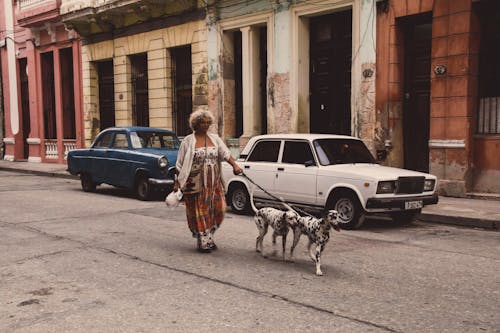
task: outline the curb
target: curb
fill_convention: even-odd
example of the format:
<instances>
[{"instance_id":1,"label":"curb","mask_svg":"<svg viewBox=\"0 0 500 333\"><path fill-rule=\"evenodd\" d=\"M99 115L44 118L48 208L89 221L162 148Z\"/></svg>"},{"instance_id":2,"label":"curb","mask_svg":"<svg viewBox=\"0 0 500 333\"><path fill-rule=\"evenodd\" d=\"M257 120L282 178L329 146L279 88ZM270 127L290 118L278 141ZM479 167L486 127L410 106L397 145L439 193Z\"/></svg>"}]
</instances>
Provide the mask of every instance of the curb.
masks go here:
<instances>
[{"instance_id":1,"label":"curb","mask_svg":"<svg viewBox=\"0 0 500 333\"><path fill-rule=\"evenodd\" d=\"M41 176L46 176L58 178L73 179L78 181L79 177L71 175L72 174L65 174L57 172L42 171L34 170L29 170L14 168L0 166L0 170L15 172L21 173L30 174Z\"/></svg>"},{"instance_id":2,"label":"curb","mask_svg":"<svg viewBox=\"0 0 500 333\"><path fill-rule=\"evenodd\" d=\"M427 222L452 225L486 229L496 231L500 230L500 221L481 218L473 218L461 216L454 216L422 212L417 219ZM0 164L0 170L43 176L68 179L79 180L79 177L70 174L66 174L59 172L45 171L15 168L2 166Z\"/></svg>"},{"instance_id":3,"label":"curb","mask_svg":"<svg viewBox=\"0 0 500 333\"><path fill-rule=\"evenodd\" d=\"M452 216L436 214L428 213L421 213L417 219L428 222L453 225L469 227L473 227L494 230L499 230L500 223L497 221L489 219L478 218L474 218L459 216Z\"/></svg>"}]
</instances>

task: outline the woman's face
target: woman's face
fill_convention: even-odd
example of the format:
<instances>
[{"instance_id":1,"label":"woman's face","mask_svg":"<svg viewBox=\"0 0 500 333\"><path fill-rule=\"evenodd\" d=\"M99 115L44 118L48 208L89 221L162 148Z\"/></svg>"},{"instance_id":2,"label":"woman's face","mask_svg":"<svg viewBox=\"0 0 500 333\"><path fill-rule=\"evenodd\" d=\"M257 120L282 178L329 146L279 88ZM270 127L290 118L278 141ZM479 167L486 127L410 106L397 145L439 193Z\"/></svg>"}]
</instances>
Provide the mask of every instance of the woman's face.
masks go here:
<instances>
[{"instance_id":1,"label":"woman's face","mask_svg":"<svg viewBox=\"0 0 500 333\"><path fill-rule=\"evenodd\" d=\"M198 133L206 133L208 130L211 124L211 122L209 118L201 118L195 130Z\"/></svg>"}]
</instances>

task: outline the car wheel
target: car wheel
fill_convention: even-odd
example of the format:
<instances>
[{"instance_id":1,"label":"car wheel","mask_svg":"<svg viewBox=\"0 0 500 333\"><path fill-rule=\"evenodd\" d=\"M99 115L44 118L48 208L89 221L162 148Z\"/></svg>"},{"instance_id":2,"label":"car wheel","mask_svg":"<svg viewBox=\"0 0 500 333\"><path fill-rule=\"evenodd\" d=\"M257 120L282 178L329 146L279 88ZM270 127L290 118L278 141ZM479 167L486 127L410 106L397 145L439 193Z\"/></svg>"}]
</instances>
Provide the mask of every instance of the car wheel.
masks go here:
<instances>
[{"instance_id":1,"label":"car wheel","mask_svg":"<svg viewBox=\"0 0 500 333\"><path fill-rule=\"evenodd\" d=\"M150 198L151 192L151 186L148 181L148 178L144 176L139 176L136 182L136 189L135 187L137 197L141 200L146 201Z\"/></svg>"},{"instance_id":2,"label":"car wheel","mask_svg":"<svg viewBox=\"0 0 500 333\"><path fill-rule=\"evenodd\" d=\"M351 193L347 192L342 192L337 194L331 199L327 209L335 209L338 213L337 221L342 229L357 229L362 226L365 216L359 201L355 195Z\"/></svg>"},{"instance_id":3,"label":"car wheel","mask_svg":"<svg viewBox=\"0 0 500 333\"><path fill-rule=\"evenodd\" d=\"M84 192L94 192L96 189L97 184L96 183L92 181L92 179L91 175L86 173L83 173L80 175L81 185Z\"/></svg>"},{"instance_id":4,"label":"car wheel","mask_svg":"<svg viewBox=\"0 0 500 333\"><path fill-rule=\"evenodd\" d=\"M391 214L391 216L394 222L401 224L408 224L412 223L421 212L421 209L417 209L419 210L415 210L396 212Z\"/></svg>"},{"instance_id":5,"label":"car wheel","mask_svg":"<svg viewBox=\"0 0 500 333\"><path fill-rule=\"evenodd\" d=\"M247 214L250 210L250 199L247 189L242 185L233 185L230 190L228 198L233 212L239 214Z\"/></svg>"}]
</instances>

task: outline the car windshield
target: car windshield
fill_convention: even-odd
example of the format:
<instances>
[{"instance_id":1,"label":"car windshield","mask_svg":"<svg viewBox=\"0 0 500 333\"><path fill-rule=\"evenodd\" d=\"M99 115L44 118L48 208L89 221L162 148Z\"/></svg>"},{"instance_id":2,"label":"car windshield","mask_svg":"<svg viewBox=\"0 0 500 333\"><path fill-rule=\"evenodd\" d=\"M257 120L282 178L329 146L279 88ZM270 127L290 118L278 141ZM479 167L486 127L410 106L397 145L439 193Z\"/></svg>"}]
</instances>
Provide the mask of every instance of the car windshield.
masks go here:
<instances>
[{"instance_id":1,"label":"car windshield","mask_svg":"<svg viewBox=\"0 0 500 333\"><path fill-rule=\"evenodd\" d=\"M375 163L374 159L369 150L362 141L353 139L318 139L314 141L314 146L318 156L321 165L347 164L356 163Z\"/></svg>"},{"instance_id":2,"label":"car windshield","mask_svg":"<svg viewBox=\"0 0 500 333\"><path fill-rule=\"evenodd\" d=\"M131 132L130 136L132 145L133 148L164 149L178 149L180 145L179 140L173 135L168 133L162 132L140 131L135 132Z\"/></svg>"}]
</instances>

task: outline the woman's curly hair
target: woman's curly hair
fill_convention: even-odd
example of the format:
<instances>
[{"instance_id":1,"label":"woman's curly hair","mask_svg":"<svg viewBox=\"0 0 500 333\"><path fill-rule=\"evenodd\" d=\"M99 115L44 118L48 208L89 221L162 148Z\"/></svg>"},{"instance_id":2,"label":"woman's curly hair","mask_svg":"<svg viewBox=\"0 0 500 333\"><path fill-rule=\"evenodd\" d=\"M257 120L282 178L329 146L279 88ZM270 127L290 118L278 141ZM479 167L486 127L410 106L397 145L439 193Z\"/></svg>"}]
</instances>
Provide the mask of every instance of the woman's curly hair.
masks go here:
<instances>
[{"instance_id":1,"label":"woman's curly hair","mask_svg":"<svg viewBox=\"0 0 500 333\"><path fill-rule=\"evenodd\" d=\"M214 117L210 111L206 110L199 110L192 113L191 114L189 118L189 122L190 128L194 131L198 128L200 124L203 120L207 120L211 126L214 122Z\"/></svg>"}]
</instances>

